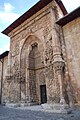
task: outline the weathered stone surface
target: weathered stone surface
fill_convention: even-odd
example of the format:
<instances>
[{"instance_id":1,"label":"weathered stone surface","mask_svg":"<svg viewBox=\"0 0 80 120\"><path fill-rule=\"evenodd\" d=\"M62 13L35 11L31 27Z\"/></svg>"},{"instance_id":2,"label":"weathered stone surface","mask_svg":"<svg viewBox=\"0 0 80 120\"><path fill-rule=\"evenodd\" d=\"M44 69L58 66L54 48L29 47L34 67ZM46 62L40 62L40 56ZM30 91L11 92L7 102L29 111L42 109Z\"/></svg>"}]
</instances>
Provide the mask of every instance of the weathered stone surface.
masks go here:
<instances>
[{"instance_id":1,"label":"weathered stone surface","mask_svg":"<svg viewBox=\"0 0 80 120\"><path fill-rule=\"evenodd\" d=\"M67 59L68 69L70 81L70 85L72 93L72 94L74 101L75 102L76 102L80 101L80 96L79 98L80 94L79 90L80 86L80 80L79 82L80 76L80 43L79 45L80 39L80 34L79 30L80 32L80 26L79 28L80 24L80 18L77 19L69 23L63 27L64 32L64 36L66 47Z\"/></svg>"},{"instance_id":2,"label":"weathered stone surface","mask_svg":"<svg viewBox=\"0 0 80 120\"><path fill-rule=\"evenodd\" d=\"M14 83L19 82L16 84L20 84L20 96L22 101L27 102L27 100L31 102L41 103L41 99L40 86L42 85L46 85L47 97L48 101L60 102L58 101L60 100L59 96L57 98L57 93L59 94L59 92L57 92L57 88L59 89L59 84L58 86L57 82L60 83L54 77L54 69L52 63L53 65L53 42L51 41L54 41L52 37L52 33L50 33L50 32L54 26L52 28L52 22L50 9L52 9L48 7L53 7L57 4L53 2L50 4L46 7L45 6L44 11L42 10L41 9L40 13L36 15L31 18L30 22L25 21L25 23L23 23L23 25L18 26L17 29L12 31L12 35L10 32L11 42L11 51L12 57L11 55L12 63L11 67L12 71L11 72ZM53 14L56 20L58 15L59 9L57 5L56 9L53 8L54 13L55 11L56 16ZM24 39L24 40L22 43L21 41ZM55 32L54 34L56 35ZM45 11L46 9L46 13ZM20 50L19 48L20 46ZM54 90L53 88L54 86ZM13 101L15 101L14 99Z\"/></svg>"},{"instance_id":3,"label":"weathered stone surface","mask_svg":"<svg viewBox=\"0 0 80 120\"><path fill-rule=\"evenodd\" d=\"M80 74L80 44L79 46L80 38L80 26L79 28L80 23L80 19L77 19L69 23L63 27L63 34L60 27L55 22L61 17L62 13L62 12L56 3L56 2L52 1L52 2L35 14L25 21L20 25L9 33L10 39L10 52L8 58L4 58L4 67L3 72L4 70L3 79L3 85L2 102L19 103L21 102L23 104L25 103L29 105L37 104L41 104L47 102L50 106L50 103L53 107L58 105L58 107L62 105L63 107L68 104L71 106L76 102L80 101L80 80L79 82ZM0 62L0 78L1 76L1 64ZM1 78L0 80L0 85L1 83ZM64 37L63 35L64 32ZM0 88L1 90L1 85Z\"/></svg>"},{"instance_id":4,"label":"weathered stone surface","mask_svg":"<svg viewBox=\"0 0 80 120\"><path fill-rule=\"evenodd\" d=\"M8 86L9 84L7 83L7 81L5 80L6 72L7 72L8 56L6 56L6 57L0 60L0 99L1 99L1 101L3 103L8 101L8 97L9 95L8 94L10 93L8 91L9 89L8 89ZM2 73L2 66L3 66L3 73ZM3 61L1 62L1 61ZM2 62L4 62L2 63Z\"/></svg>"}]
</instances>

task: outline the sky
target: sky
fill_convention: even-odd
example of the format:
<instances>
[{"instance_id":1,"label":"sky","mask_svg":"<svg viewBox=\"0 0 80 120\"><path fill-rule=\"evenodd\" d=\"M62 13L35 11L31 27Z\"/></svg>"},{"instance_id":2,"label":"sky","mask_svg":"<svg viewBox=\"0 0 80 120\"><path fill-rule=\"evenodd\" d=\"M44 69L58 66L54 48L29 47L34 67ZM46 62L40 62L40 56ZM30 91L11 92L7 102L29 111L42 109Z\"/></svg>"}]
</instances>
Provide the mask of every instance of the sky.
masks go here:
<instances>
[{"instance_id":1,"label":"sky","mask_svg":"<svg viewBox=\"0 0 80 120\"><path fill-rule=\"evenodd\" d=\"M1 54L7 50L9 50L9 44L10 46L9 42L10 44L10 38L3 34L1 32L6 28L13 22L18 18L25 12L30 9L33 5L37 3L39 0L1 0L0 3L0 54ZM63 3L69 13L75 9L80 6L80 0L62 0Z\"/></svg>"}]
</instances>

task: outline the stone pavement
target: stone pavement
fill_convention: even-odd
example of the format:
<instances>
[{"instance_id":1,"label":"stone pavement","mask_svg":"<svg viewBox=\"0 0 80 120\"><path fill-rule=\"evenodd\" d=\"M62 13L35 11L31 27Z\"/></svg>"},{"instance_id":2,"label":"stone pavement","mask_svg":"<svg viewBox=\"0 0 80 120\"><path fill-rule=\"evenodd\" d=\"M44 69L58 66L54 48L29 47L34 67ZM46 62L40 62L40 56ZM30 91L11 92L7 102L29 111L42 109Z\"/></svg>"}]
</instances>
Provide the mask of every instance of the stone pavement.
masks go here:
<instances>
[{"instance_id":1,"label":"stone pavement","mask_svg":"<svg viewBox=\"0 0 80 120\"><path fill-rule=\"evenodd\" d=\"M0 106L0 120L80 120L80 109L74 109L71 114L60 114L50 113L43 111L41 107L39 106L34 106L26 107L22 107L12 108L4 106Z\"/></svg>"}]
</instances>

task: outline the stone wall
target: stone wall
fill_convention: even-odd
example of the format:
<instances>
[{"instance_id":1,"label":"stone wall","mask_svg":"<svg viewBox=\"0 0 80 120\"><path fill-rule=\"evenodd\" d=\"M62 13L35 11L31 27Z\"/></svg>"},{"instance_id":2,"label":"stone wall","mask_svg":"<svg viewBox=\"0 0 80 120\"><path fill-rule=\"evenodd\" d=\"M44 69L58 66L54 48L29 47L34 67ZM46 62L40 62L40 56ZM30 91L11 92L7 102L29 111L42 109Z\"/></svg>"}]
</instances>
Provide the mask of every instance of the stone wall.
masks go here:
<instances>
[{"instance_id":1,"label":"stone wall","mask_svg":"<svg viewBox=\"0 0 80 120\"><path fill-rule=\"evenodd\" d=\"M76 102L80 101L80 18L78 18L70 22L63 27L63 30L65 42L66 48L67 58L68 72L69 72L70 84L72 90L72 94L75 101Z\"/></svg>"},{"instance_id":2,"label":"stone wall","mask_svg":"<svg viewBox=\"0 0 80 120\"><path fill-rule=\"evenodd\" d=\"M5 57L3 59L1 59L2 62L0 62L0 93L1 93L1 89L2 89L1 101L2 103L6 102L9 99L7 98L9 96L8 93L10 93L8 92L8 84L7 81L6 81L5 76L6 76L6 72L7 72L7 65L8 65L8 56ZM3 65L3 75L2 75L2 65ZM2 63L2 62L4 62ZM1 78L2 78L2 79ZM1 83L2 82L2 83ZM2 88L1 88L2 87Z\"/></svg>"},{"instance_id":3,"label":"stone wall","mask_svg":"<svg viewBox=\"0 0 80 120\"><path fill-rule=\"evenodd\" d=\"M9 56L10 64L8 65L10 68L9 75L11 76L7 78L7 81L9 81L9 101L12 102L20 102L18 101L25 102L35 102L39 104L41 103L40 90L40 85L42 85L46 84L47 92L47 100L50 104L50 102L59 103L60 101L60 85L59 80L57 77L56 73L58 73L57 70L63 69L63 65L62 64L63 62L61 56L61 51L59 37L59 27L55 25L55 21L61 17L61 14L63 17L63 15L60 9L56 3L56 2L53 1L41 10L34 15L28 19L23 23L15 29L9 33L10 39L10 58ZM34 52L32 50L35 43L39 44L38 45L38 49ZM60 67L59 64L53 65L59 60L60 60ZM57 61L56 57L58 57L58 59ZM61 77L61 75L58 76ZM60 72L62 75L61 71ZM56 72L55 70L56 68Z\"/></svg>"}]
</instances>

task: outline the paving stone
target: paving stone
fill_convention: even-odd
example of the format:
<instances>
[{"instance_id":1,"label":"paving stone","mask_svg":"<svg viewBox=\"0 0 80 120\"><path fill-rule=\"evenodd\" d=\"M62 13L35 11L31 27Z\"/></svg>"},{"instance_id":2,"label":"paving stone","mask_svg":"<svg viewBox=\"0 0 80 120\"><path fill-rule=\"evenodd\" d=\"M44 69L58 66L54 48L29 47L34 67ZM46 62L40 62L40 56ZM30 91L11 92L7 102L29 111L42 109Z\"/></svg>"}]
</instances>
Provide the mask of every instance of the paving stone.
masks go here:
<instances>
[{"instance_id":1,"label":"paving stone","mask_svg":"<svg viewBox=\"0 0 80 120\"><path fill-rule=\"evenodd\" d=\"M63 118L59 118L61 119L57 119L60 120L65 120Z\"/></svg>"},{"instance_id":2,"label":"paving stone","mask_svg":"<svg viewBox=\"0 0 80 120\"><path fill-rule=\"evenodd\" d=\"M36 110L27 109L23 109L9 108L4 106L0 106L0 120L80 120L80 110L72 110L74 111L70 114L62 114L50 113L42 111ZM35 109L39 109L36 107L36 108L34 107Z\"/></svg>"}]
</instances>

